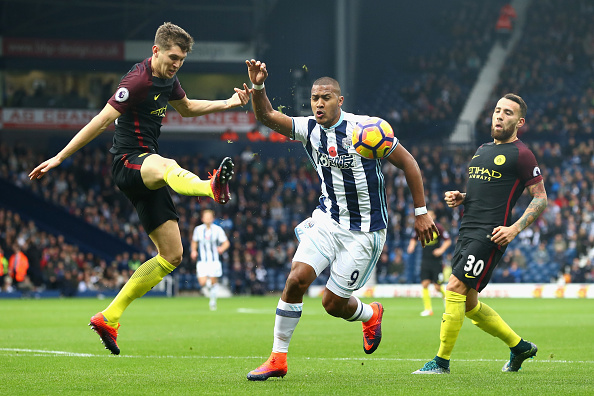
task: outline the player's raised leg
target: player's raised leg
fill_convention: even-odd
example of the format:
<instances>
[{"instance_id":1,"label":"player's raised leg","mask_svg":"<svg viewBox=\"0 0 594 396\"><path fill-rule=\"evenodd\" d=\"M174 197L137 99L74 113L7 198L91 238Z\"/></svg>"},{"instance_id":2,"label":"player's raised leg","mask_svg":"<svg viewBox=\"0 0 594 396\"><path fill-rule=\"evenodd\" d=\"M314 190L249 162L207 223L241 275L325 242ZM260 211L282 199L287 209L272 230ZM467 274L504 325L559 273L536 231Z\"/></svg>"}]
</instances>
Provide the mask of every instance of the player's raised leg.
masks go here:
<instances>
[{"instance_id":1,"label":"player's raised leg","mask_svg":"<svg viewBox=\"0 0 594 396\"><path fill-rule=\"evenodd\" d=\"M208 180L202 180L195 174L179 166L176 161L154 154L147 157L142 165L141 173L144 184L150 189L156 189L168 185L176 192L182 195L191 196L207 196L213 198L217 203L226 204L230 199L228 184L232 177L234 165L231 158L227 157L223 159L218 169L213 170L212 174Z\"/></svg>"},{"instance_id":2,"label":"player's raised leg","mask_svg":"<svg viewBox=\"0 0 594 396\"><path fill-rule=\"evenodd\" d=\"M363 349L366 354L370 354L376 351L382 339L382 330L381 326L384 309L381 303L377 302L366 304L352 293L364 286L368 279L383 248L385 240L385 234L383 230L367 234L352 233L344 230L333 230L334 234L342 246L361 246L361 249L351 249L343 247L337 250L336 258L331 267L330 276L323 297L323 304L326 310L330 315L350 321L362 321L363 341Z\"/></svg>"},{"instance_id":3,"label":"player's raised leg","mask_svg":"<svg viewBox=\"0 0 594 396\"><path fill-rule=\"evenodd\" d=\"M329 283L324 292L322 303L327 312L332 316L339 317L351 322L362 321L363 339L363 349L366 354L372 354L378 347L382 338L381 326L384 309L382 304L378 302L374 302L370 304L365 304L356 296L348 296L349 292L342 290L339 291Z\"/></svg>"}]
</instances>

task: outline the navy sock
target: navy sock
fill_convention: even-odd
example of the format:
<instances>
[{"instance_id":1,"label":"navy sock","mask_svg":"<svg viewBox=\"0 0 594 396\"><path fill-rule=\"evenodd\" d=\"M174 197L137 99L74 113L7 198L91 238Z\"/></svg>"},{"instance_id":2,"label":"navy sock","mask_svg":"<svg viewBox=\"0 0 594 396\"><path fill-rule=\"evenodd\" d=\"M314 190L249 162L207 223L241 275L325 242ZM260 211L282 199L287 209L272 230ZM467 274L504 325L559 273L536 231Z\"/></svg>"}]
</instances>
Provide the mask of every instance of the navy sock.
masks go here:
<instances>
[{"instance_id":1,"label":"navy sock","mask_svg":"<svg viewBox=\"0 0 594 396\"><path fill-rule=\"evenodd\" d=\"M510 347L511 352L517 355L527 351L531 348L531 344L525 340L521 339L521 341L514 347Z\"/></svg>"},{"instance_id":2,"label":"navy sock","mask_svg":"<svg viewBox=\"0 0 594 396\"><path fill-rule=\"evenodd\" d=\"M449 359L444 359L437 356L434 359L437 364L441 367L448 370L450 361Z\"/></svg>"}]
</instances>

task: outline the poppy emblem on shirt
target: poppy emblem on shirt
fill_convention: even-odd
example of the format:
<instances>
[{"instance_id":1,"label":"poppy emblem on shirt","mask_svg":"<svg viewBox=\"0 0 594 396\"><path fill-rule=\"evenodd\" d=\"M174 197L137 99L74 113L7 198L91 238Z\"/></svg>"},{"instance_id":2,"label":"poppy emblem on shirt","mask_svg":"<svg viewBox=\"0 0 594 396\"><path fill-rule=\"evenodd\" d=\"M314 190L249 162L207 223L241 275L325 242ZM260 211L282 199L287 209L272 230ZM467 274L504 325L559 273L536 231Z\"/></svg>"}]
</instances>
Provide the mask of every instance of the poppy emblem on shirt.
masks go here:
<instances>
[{"instance_id":1,"label":"poppy emblem on shirt","mask_svg":"<svg viewBox=\"0 0 594 396\"><path fill-rule=\"evenodd\" d=\"M335 157L337 156L337 152L336 147L330 146L328 149L328 153L331 157Z\"/></svg>"}]
</instances>

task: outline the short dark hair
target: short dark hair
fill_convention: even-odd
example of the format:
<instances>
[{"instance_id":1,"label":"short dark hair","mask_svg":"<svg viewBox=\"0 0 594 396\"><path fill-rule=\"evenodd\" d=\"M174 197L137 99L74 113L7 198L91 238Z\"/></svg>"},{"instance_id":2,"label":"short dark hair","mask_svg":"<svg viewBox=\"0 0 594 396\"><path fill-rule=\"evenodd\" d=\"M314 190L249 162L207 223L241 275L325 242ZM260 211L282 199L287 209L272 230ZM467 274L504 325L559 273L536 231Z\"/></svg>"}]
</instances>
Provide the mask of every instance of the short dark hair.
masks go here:
<instances>
[{"instance_id":1,"label":"short dark hair","mask_svg":"<svg viewBox=\"0 0 594 396\"><path fill-rule=\"evenodd\" d=\"M504 98L515 102L520 105L520 118L525 118L525 117L527 113L527 106L525 102L519 95L513 93L509 93L505 95L504 94Z\"/></svg>"},{"instance_id":2,"label":"short dark hair","mask_svg":"<svg viewBox=\"0 0 594 396\"><path fill-rule=\"evenodd\" d=\"M154 44L164 50L168 50L175 45L179 46L181 50L187 53L191 53L194 40L190 34L180 27L170 22L166 22L158 28L156 32Z\"/></svg>"},{"instance_id":3,"label":"short dark hair","mask_svg":"<svg viewBox=\"0 0 594 396\"><path fill-rule=\"evenodd\" d=\"M340 85L336 79L329 77L321 77L314 81L315 82L311 85L313 86L318 85L331 85L336 89L339 96L341 95L341 90Z\"/></svg>"}]
</instances>

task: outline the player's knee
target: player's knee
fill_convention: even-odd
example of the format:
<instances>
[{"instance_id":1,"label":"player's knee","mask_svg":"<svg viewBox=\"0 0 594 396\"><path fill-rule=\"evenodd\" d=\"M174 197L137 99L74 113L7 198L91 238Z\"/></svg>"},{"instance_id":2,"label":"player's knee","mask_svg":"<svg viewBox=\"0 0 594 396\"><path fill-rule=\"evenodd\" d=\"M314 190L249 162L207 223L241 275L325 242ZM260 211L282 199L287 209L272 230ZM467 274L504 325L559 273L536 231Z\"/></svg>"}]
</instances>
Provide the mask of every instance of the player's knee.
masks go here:
<instances>
[{"instance_id":1,"label":"player's knee","mask_svg":"<svg viewBox=\"0 0 594 396\"><path fill-rule=\"evenodd\" d=\"M309 286L309 282L296 274L290 273L286 281L286 285L285 287L287 292L291 294L297 294L304 295L307 290Z\"/></svg>"},{"instance_id":2,"label":"player's knee","mask_svg":"<svg viewBox=\"0 0 594 396\"><path fill-rule=\"evenodd\" d=\"M162 255L169 264L176 267L181 263L183 256L183 252L180 251L179 253L175 252Z\"/></svg>"}]
</instances>

